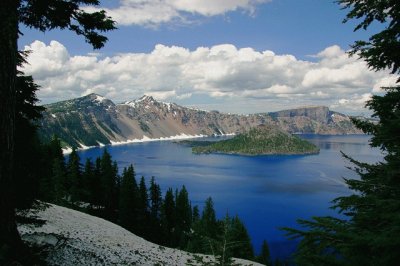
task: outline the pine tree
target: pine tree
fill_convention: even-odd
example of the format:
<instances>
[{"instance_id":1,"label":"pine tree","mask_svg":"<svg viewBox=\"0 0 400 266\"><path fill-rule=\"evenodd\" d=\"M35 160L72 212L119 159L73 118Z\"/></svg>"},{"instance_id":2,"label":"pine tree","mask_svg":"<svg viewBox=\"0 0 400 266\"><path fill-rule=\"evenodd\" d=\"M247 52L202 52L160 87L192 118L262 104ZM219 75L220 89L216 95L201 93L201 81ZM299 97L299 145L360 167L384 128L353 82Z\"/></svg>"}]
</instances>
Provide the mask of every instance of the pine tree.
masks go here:
<instances>
[{"instance_id":1,"label":"pine tree","mask_svg":"<svg viewBox=\"0 0 400 266\"><path fill-rule=\"evenodd\" d=\"M299 220L300 225L309 230L286 229L292 238L302 238L295 257L297 265L397 265L400 260L400 215L400 97L400 85L395 87L385 88L386 94L382 96L373 96L366 106L373 111L373 116L380 120L376 124L361 120L353 120L357 127L361 129L366 133L372 135L371 146L380 148L384 155L384 161L379 163L371 164L359 162L345 155L344 156L354 164L353 170L359 175L361 179L345 179L346 184L355 191L353 195L335 198L333 207L346 216L346 220L330 217L314 217L312 221L304 220ZM372 0L338 0L342 7L351 9L345 21L355 18L363 20L356 26L355 30L366 29L374 22L385 23L385 29L370 37L368 41L357 41L352 47L351 54L359 56L367 61L370 68L374 70L388 69L395 73L400 74L400 1Z\"/></svg>"},{"instance_id":2,"label":"pine tree","mask_svg":"<svg viewBox=\"0 0 400 266\"><path fill-rule=\"evenodd\" d=\"M130 231L134 232L137 225L136 216L137 216L138 194L138 189L135 177L135 173L134 169L131 164L128 168L124 168L122 176L120 192L119 199L119 224Z\"/></svg>"},{"instance_id":3,"label":"pine tree","mask_svg":"<svg viewBox=\"0 0 400 266\"><path fill-rule=\"evenodd\" d=\"M156 184L154 176L153 176L150 181L150 186L149 190L150 198L150 216L149 225L151 229L148 236L149 240L153 241L154 242L158 242L162 241L161 216L162 197L161 192L160 185Z\"/></svg>"},{"instance_id":4,"label":"pine tree","mask_svg":"<svg viewBox=\"0 0 400 266\"><path fill-rule=\"evenodd\" d=\"M82 200L93 205L94 200L93 199L93 185L96 181L96 179L94 175L94 165L90 158L87 158L85 163L84 168L82 175Z\"/></svg>"},{"instance_id":5,"label":"pine tree","mask_svg":"<svg viewBox=\"0 0 400 266\"><path fill-rule=\"evenodd\" d=\"M52 173L52 177L54 185L54 189L52 198L53 198L54 203L58 204L62 204L65 200L65 198L67 194L65 183L66 183L66 173L64 160L60 160L59 158L54 158L53 160Z\"/></svg>"},{"instance_id":6,"label":"pine tree","mask_svg":"<svg viewBox=\"0 0 400 266\"><path fill-rule=\"evenodd\" d=\"M19 72L16 81L16 125L15 146L15 161L14 176L15 180L14 195L14 200L17 208L29 208L34 199L38 197L39 189L39 181L42 174L42 149L37 132L37 121L42 117L41 113L45 108L35 105L38 101L36 94L38 87L33 81L32 76L26 76L21 72ZM20 61L23 61L24 55L20 55Z\"/></svg>"},{"instance_id":7,"label":"pine tree","mask_svg":"<svg viewBox=\"0 0 400 266\"><path fill-rule=\"evenodd\" d=\"M169 188L166 193L162 208L162 224L164 239L164 244L170 247L176 247L176 241L174 233L175 233L176 223L176 209L174 197L172 188Z\"/></svg>"},{"instance_id":8,"label":"pine tree","mask_svg":"<svg viewBox=\"0 0 400 266\"><path fill-rule=\"evenodd\" d=\"M257 258L257 262L258 262L265 265L272 265L272 262L270 254L269 246L266 240L264 240L261 247L261 252L259 256Z\"/></svg>"},{"instance_id":9,"label":"pine tree","mask_svg":"<svg viewBox=\"0 0 400 266\"><path fill-rule=\"evenodd\" d=\"M196 205L195 205L192 210L192 224L193 224L200 220L200 216L199 207Z\"/></svg>"},{"instance_id":10,"label":"pine tree","mask_svg":"<svg viewBox=\"0 0 400 266\"><path fill-rule=\"evenodd\" d=\"M251 260L254 259L254 252L250 237L245 226L239 218L240 217L236 216L235 217L231 219L230 236L229 240L233 243L231 249L232 255L233 253L235 257L245 259Z\"/></svg>"},{"instance_id":11,"label":"pine tree","mask_svg":"<svg viewBox=\"0 0 400 266\"><path fill-rule=\"evenodd\" d=\"M190 205L188 193L184 185L182 187L178 194L176 201L176 231L179 241L179 247L184 248L187 244L188 239L187 239L191 228L192 216L191 207Z\"/></svg>"},{"instance_id":12,"label":"pine tree","mask_svg":"<svg viewBox=\"0 0 400 266\"><path fill-rule=\"evenodd\" d=\"M100 163L100 177L102 196L101 205L104 206L104 210L103 214L106 219L113 221L115 220L115 213L117 206L116 192L117 188L117 174L118 172L112 160L111 156L107 150L105 149L101 158Z\"/></svg>"},{"instance_id":13,"label":"pine tree","mask_svg":"<svg viewBox=\"0 0 400 266\"><path fill-rule=\"evenodd\" d=\"M3 31L0 35L0 60L2 67L0 73L0 148L0 263L11 263L25 260L30 263L30 259L25 259L25 250L16 227L15 218L15 203L13 199L14 173L15 159L14 154L16 122L16 87L18 56L18 40L20 33L19 24L43 31L56 28L63 29L68 29L83 37L95 48L101 48L108 39L99 33L114 29L114 22L108 17L104 11L91 13L85 11L80 8L86 5L99 5L98 1L87 0L57 1L48 1L16 0L2 0L0 7L0 27Z\"/></svg>"},{"instance_id":14,"label":"pine tree","mask_svg":"<svg viewBox=\"0 0 400 266\"><path fill-rule=\"evenodd\" d=\"M74 148L69 156L69 159L67 165L67 185L68 195L70 198L71 202L80 201L82 198L82 183L83 185L82 178L82 166L80 162L80 158L76 150Z\"/></svg>"},{"instance_id":15,"label":"pine tree","mask_svg":"<svg viewBox=\"0 0 400 266\"><path fill-rule=\"evenodd\" d=\"M217 233L218 227L215 210L214 209L214 205L213 201L211 197L209 197L205 202L205 206L202 213L201 222L203 232L201 233L208 237L212 238L215 237Z\"/></svg>"},{"instance_id":16,"label":"pine tree","mask_svg":"<svg viewBox=\"0 0 400 266\"><path fill-rule=\"evenodd\" d=\"M138 217L139 225L138 230L138 234L145 237L148 237L149 233L149 227L148 229L149 219L149 199L145 178L142 176L140 180L139 187L139 196Z\"/></svg>"}]
</instances>

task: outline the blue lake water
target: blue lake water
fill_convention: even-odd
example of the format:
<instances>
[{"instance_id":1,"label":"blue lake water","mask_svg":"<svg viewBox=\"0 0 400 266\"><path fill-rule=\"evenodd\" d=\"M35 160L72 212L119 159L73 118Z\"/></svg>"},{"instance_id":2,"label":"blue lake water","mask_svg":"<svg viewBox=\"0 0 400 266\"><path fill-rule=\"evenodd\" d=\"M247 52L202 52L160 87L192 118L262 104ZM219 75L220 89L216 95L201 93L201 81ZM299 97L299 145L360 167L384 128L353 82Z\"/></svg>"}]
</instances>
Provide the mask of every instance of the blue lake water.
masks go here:
<instances>
[{"instance_id":1,"label":"blue lake water","mask_svg":"<svg viewBox=\"0 0 400 266\"><path fill-rule=\"evenodd\" d=\"M201 209L206 198L212 196L217 214L221 218L228 212L232 215L238 215L247 227L256 251L259 251L263 238L269 242L272 255L276 257L281 257L288 253L290 245L282 232L277 228L285 226L297 227L296 219L325 215L337 215L329 208L331 199L351 193L343 182L343 177L358 177L345 166L352 166L341 156L340 150L358 160L365 162L376 162L382 157L378 149L371 149L368 145L369 137L361 135L329 136L313 135L301 135L321 148L320 154L304 156L255 156L223 155L219 154L197 155L192 154L190 147L169 141L138 143L106 147L118 164L120 170L133 163L138 178L143 175L148 181L153 175L164 192L170 187L179 189L183 184L187 188L193 206L198 204ZM89 157L94 158L101 156L104 148L95 148L78 152L83 162Z\"/></svg>"}]
</instances>

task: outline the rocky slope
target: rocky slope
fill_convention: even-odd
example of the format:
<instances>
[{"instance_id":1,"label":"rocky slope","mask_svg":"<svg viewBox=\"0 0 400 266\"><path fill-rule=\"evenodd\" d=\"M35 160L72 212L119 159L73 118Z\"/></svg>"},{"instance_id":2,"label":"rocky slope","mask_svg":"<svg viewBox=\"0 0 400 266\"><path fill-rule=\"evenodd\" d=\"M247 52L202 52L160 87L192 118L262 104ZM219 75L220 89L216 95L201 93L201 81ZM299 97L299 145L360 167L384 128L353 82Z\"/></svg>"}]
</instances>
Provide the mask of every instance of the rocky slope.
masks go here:
<instances>
[{"instance_id":1,"label":"rocky slope","mask_svg":"<svg viewBox=\"0 0 400 266\"><path fill-rule=\"evenodd\" d=\"M204 262L214 260L213 256L194 254L153 244L108 221L76 211L55 205L48 205L48 207L34 210L24 214L25 218L34 218L46 222L42 225L24 224L19 224L18 227L22 238L28 245L33 246L41 250L41 253L47 265L189 265L187 264L198 265L196 257L203 259ZM260 265L258 263L237 259L234 261L239 265Z\"/></svg>"},{"instance_id":2,"label":"rocky slope","mask_svg":"<svg viewBox=\"0 0 400 266\"><path fill-rule=\"evenodd\" d=\"M327 107L311 107L278 112L246 115L228 114L215 111L203 111L180 106L176 104L160 102L149 96L144 96L140 99L119 104L115 104L111 101L94 93L83 97L44 106L47 108L41 123L40 135L45 139L49 139L55 134L62 139L64 145L78 147L91 146L147 138L155 139L175 136L183 134L187 136L238 133L244 132L259 125L270 125L278 127L290 133L344 134L360 133L351 123L349 117L342 114L330 111Z\"/></svg>"}]
</instances>

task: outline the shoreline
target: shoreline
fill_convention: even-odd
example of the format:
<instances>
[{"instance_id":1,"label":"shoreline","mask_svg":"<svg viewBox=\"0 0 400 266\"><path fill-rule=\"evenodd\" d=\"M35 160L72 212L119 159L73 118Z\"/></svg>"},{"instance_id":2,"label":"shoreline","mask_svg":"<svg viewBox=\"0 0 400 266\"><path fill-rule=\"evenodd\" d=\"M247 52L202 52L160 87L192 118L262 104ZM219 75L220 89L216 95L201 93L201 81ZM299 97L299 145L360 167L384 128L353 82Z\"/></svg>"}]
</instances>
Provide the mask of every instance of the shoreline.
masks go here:
<instances>
[{"instance_id":1,"label":"shoreline","mask_svg":"<svg viewBox=\"0 0 400 266\"><path fill-rule=\"evenodd\" d=\"M180 140L191 139L200 138L204 138L214 136L232 136L236 135L235 133L231 133L216 135L218 134L210 135L205 135L201 134L197 135L188 135L184 133L181 133L181 134L173 136L156 138L150 138L145 135L140 139L129 139L125 141L111 141L110 139L110 144L105 144L98 142L99 146L85 146L84 144L80 143L79 142L80 147L75 150L79 151L86 150L93 148L109 146L113 146L122 145L133 143L139 143L150 142L161 141ZM64 155L70 154L72 152L72 148L70 147L64 147L66 148L62 148L63 154Z\"/></svg>"}]
</instances>

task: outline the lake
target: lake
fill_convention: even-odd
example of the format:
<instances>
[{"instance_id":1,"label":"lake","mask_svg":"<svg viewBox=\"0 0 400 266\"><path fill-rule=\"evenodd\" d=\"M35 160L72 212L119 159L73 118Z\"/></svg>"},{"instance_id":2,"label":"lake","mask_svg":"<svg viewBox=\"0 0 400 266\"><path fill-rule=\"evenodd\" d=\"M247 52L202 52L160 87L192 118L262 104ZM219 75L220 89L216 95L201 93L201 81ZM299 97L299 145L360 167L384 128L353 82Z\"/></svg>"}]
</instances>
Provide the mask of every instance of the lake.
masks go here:
<instances>
[{"instance_id":1,"label":"lake","mask_svg":"<svg viewBox=\"0 0 400 266\"><path fill-rule=\"evenodd\" d=\"M329 209L330 201L339 196L348 195L350 192L343 181L343 177L358 177L345 166L352 166L341 156L340 150L362 162L376 162L382 157L378 149L372 149L367 145L370 137L363 135L346 135L336 136L314 135L299 135L320 147L320 154L303 156L296 155L284 156L248 156L213 154L195 155L191 153L191 148L171 141L164 141L137 143L106 147L118 165L120 170L133 163L138 179L143 175L148 181L153 175L164 193L169 187L180 188L183 184L187 188L192 205L199 205L200 209L207 197L212 196L218 217L222 218L227 212L231 215L238 215L245 224L251 237L255 250L259 251L263 238L268 241L273 257L285 257L295 245L288 242L284 235L278 228L284 226L297 227L296 219L303 218L308 219L313 216L330 215L338 215L333 211ZM83 163L88 157L95 158L101 155L105 147L79 151Z\"/></svg>"}]
</instances>

